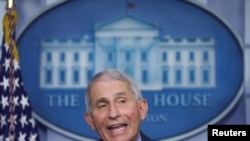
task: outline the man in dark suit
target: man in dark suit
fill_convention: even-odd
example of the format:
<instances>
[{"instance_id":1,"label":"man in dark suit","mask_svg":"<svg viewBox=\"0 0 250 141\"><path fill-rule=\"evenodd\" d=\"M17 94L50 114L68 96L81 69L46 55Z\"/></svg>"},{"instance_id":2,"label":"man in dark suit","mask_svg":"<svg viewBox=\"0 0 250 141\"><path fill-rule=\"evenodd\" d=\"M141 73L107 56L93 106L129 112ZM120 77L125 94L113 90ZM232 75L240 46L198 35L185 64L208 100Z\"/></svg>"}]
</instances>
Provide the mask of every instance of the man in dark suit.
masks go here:
<instances>
[{"instance_id":1,"label":"man in dark suit","mask_svg":"<svg viewBox=\"0 0 250 141\"><path fill-rule=\"evenodd\" d=\"M146 117L148 110L148 105L146 99L144 99L138 87L132 78L124 73L120 71L111 69L100 72L94 76L88 85L86 89L85 97L86 109L85 118L87 122L93 130L97 131L101 138L100 141L153 141L144 134L140 129L140 125L142 120Z\"/></svg>"}]
</instances>

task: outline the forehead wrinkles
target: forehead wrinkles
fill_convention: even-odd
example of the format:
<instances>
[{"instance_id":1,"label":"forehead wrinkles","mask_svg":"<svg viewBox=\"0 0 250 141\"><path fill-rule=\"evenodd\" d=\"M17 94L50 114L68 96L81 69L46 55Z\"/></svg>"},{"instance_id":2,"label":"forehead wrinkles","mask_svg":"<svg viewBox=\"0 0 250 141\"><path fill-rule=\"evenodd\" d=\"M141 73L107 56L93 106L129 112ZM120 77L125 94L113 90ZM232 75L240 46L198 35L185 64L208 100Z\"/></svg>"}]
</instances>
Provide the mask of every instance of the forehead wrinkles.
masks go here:
<instances>
[{"instance_id":1,"label":"forehead wrinkles","mask_svg":"<svg viewBox=\"0 0 250 141\"><path fill-rule=\"evenodd\" d=\"M97 80L93 82L91 87L90 90L90 95L92 93L93 89L94 86L95 88L98 83L102 83L105 84L110 85L112 84L108 84L109 83L114 82L121 82L119 83L123 85L127 87L126 88L130 91L132 91L130 83L124 80L112 79L104 77L104 78L97 79ZM103 83L104 82L109 82L107 83Z\"/></svg>"},{"instance_id":2,"label":"forehead wrinkles","mask_svg":"<svg viewBox=\"0 0 250 141\"><path fill-rule=\"evenodd\" d=\"M99 84L97 83L110 82L115 81L120 82L125 89L121 89L117 92L115 94L116 97L118 97L122 95L128 95L125 93L131 93L132 95L133 96L134 96L133 92L128 82L115 79L109 79L101 78L103 79L99 79L95 81L92 85L92 86L90 90L90 105L93 104L94 101L92 100L98 100L104 98L102 97L97 98L92 95L94 94L92 93L96 93L95 89L96 90L100 88L102 89L104 87L100 86L95 86ZM111 84L104 83L104 84L111 85ZM100 92L100 90L97 91ZM97 96L98 96L98 94L96 94ZM104 101L104 100L105 99L101 100Z\"/></svg>"},{"instance_id":3,"label":"forehead wrinkles","mask_svg":"<svg viewBox=\"0 0 250 141\"><path fill-rule=\"evenodd\" d=\"M115 100L121 97L128 97L128 94L124 92L118 92L114 94L114 98ZM109 103L109 102L108 98L104 97L102 97L98 98L95 102L95 104L102 103Z\"/></svg>"}]
</instances>

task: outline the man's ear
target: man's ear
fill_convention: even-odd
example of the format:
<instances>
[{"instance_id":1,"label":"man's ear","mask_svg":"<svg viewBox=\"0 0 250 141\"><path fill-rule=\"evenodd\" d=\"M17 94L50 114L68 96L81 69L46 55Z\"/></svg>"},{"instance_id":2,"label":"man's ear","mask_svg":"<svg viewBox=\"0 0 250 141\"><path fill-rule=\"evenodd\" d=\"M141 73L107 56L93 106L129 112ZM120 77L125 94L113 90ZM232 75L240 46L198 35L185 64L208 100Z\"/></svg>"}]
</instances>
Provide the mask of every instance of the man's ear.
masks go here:
<instances>
[{"instance_id":1,"label":"man's ear","mask_svg":"<svg viewBox=\"0 0 250 141\"><path fill-rule=\"evenodd\" d=\"M144 120L147 115L148 109L148 104L146 100L147 99L142 99L142 101L141 99L139 103L139 107L141 118L141 120Z\"/></svg>"},{"instance_id":2,"label":"man's ear","mask_svg":"<svg viewBox=\"0 0 250 141\"><path fill-rule=\"evenodd\" d=\"M86 112L85 115L85 119L88 124L92 129L92 130L96 130L95 129L92 117L90 113Z\"/></svg>"}]
</instances>

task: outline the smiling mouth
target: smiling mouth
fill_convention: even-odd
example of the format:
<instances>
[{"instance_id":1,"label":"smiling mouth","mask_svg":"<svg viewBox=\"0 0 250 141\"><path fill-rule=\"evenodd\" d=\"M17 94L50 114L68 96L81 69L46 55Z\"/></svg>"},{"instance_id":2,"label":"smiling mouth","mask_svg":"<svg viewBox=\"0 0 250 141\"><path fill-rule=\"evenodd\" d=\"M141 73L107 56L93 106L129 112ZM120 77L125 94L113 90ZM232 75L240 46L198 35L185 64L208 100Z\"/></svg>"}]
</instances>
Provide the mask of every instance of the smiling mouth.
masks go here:
<instances>
[{"instance_id":1,"label":"smiling mouth","mask_svg":"<svg viewBox=\"0 0 250 141\"><path fill-rule=\"evenodd\" d=\"M112 131L116 130L120 130L124 129L127 125L128 124L121 124L117 125L113 125L108 127L107 129Z\"/></svg>"}]
</instances>

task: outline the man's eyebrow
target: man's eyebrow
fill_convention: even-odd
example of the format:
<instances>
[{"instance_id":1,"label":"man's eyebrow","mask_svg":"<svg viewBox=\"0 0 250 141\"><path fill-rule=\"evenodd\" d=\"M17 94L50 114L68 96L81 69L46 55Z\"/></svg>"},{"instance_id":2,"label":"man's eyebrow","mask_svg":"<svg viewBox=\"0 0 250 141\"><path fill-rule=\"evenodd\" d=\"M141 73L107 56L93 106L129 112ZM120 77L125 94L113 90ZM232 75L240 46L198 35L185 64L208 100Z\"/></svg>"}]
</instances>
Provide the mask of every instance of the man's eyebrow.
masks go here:
<instances>
[{"instance_id":1,"label":"man's eyebrow","mask_svg":"<svg viewBox=\"0 0 250 141\"><path fill-rule=\"evenodd\" d=\"M116 92L115 97L126 96L128 95L124 92L122 91L117 93Z\"/></svg>"},{"instance_id":2,"label":"man's eyebrow","mask_svg":"<svg viewBox=\"0 0 250 141\"><path fill-rule=\"evenodd\" d=\"M98 103L108 103L108 100L106 98L102 97L102 98L96 100L95 102L96 106Z\"/></svg>"},{"instance_id":3,"label":"man's eyebrow","mask_svg":"<svg viewBox=\"0 0 250 141\"><path fill-rule=\"evenodd\" d=\"M98 105L96 104L103 103L108 103L108 99L104 97L102 97L98 99L93 103L95 104ZM116 99L117 98L121 96L126 96L129 94L125 94L127 93L120 91L122 92L117 92L115 95Z\"/></svg>"}]
</instances>

